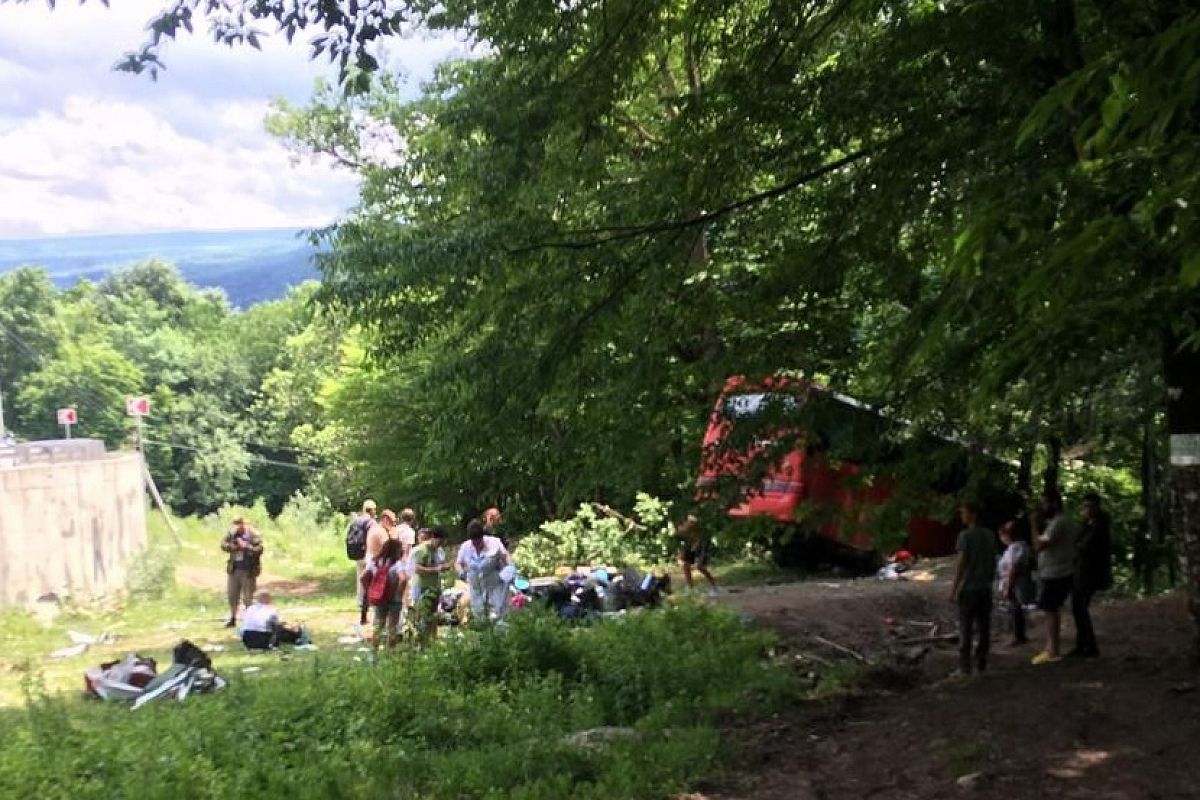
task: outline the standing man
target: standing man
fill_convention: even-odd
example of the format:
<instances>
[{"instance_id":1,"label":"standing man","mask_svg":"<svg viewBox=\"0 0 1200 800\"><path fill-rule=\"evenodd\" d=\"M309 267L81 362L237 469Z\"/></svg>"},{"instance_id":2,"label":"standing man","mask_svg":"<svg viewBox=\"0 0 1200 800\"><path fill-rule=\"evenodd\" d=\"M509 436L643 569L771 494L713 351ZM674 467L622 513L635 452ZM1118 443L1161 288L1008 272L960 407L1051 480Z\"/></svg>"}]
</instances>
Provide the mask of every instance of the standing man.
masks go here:
<instances>
[{"instance_id":1,"label":"standing man","mask_svg":"<svg viewBox=\"0 0 1200 800\"><path fill-rule=\"evenodd\" d=\"M360 609L360 626L366 624L366 601L365 592L362 586L362 576L367 566L367 541L370 530L375 524L376 505L373 500L368 499L363 502L361 513L351 521L346 531L345 540L347 557L354 561L356 567L355 584L357 588L356 600Z\"/></svg>"},{"instance_id":2,"label":"standing man","mask_svg":"<svg viewBox=\"0 0 1200 800\"><path fill-rule=\"evenodd\" d=\"M412 617L413 627L419 644L426 645L435 640L437 633L437 614L441 591L442 574L450 569L441 546L446 532L440 525L430 529L422 529L419 533L420 542L414 549L410 560Z\"/></svg>"},{"instance_id":3,"label":"standing man","mask_svg":"<svg viewBox=\"0 0 1200 800\"><path fill-rule=\"evenodd\" d=\"M1076 644L1074 649L1068 653L1068 657L1094 658L1100 656L1090 612L1090 603L1095 593L1110 589L1113 582L1111 563L1111 527L1110 516L1103 510L1100 496L1093 491L1083 495L1083 523L1078 537L1075 579L1072 594L1072 609L1076 630Z\"/></svg>"},{"instance_id":4,"label":"standing man","mask_svg":"<svg viewBox=\"0 0 1200 800\"><path fill-rule=\"evenodd\" d=\"M408 559L417 541L415 524L416 520L416 515L412 508L404 508L400 513L400 523L397 527L397 535L402 545L404 559Z\"/></svg>"},{"instance_id":5,"label":"standing man","mask_svg":"<svg viewBox=\"0 0 1200 800\"><path fill-rule=\"evenodd\" d=\"M708 595L715 598L719 593L719 587L708 567L709 557L709 541L702 531L697 517L693 514L688 514L678 525L676 531L683 541L678 557L683 574L686 591L691 592L694 588L693 569L703 575L710 585Z\"/></svg>"},{"instance_id":6,"label":"standing man","mask_svg":"<svg viewBox=\"0 0 1200 800\"><path fill-rule=\"evenodd\" d=\"M380 555L386 542L397 537L396 530L396 513L390 509L384 509L380 515L377 523L373 520L367 534L365 546L364 571L369 568L371 563ZM365 591L360 585L360 626L365 625L367 620L369 604ZM362 579L360 574L360 584Z\"/></svg>"},{"instance_id":7,"label":"standing man","mask_svg":"<svg viewBox=\"0 0 1200 800\"><path fill-rule=\"evenodd\" d=\"M960 664L958 674L962 676L970 675L972 668L972 642L976 628L978 633L974 665L981 673L986 670L990 644L993 582L995 578L997 554L995 533L979 524L980 508L975 501L965 501L958 510L964 529L959 533L956 546L957 558L955 575L950 594L950 600L958 604L959 613Z\"/></svg>"},{"instance_id":8,"label":"standing man","mask_svg":"<svg viewBox=\"0 0 1200 800\"><path fill-rule=\"evenodd\" d=\"M500 577L500 570L511 562L511 557L499 538L487 534L483 522L473 519L467 526L468 539L459 546L455 564L458 572L465 573L468 584L473 618L480 621L490 618L500 618L506 613L508 604L508 586Z\"/></svg>"},{"instance_id":9,"label":"standing man","mask_svg":"<svg viewBox=\"0 0 1200 800\"><path fill-rule=\"evenodd\" d=\"M1034 548L1038 555L1038 608L1045 613L1047 642L1045 650L1032 658L1032 663L1038 665L1061 661L1061 608L1073 591L1076 556L1076 533L1073 523L1063 512L1062 496L1050 490L1043 495L1040 512L1031 515L1031 531Z\"/></svg>"},{"instance_id":10,"label":"standing man","mask_svg":"<svg viewBox=\"0 0 1200 800\"><path fill-rule=\"evenodd\" d=\"M261 557L264 548L261 538L255 530L246 524L244 518L239 516L233 520L233 526L221 542L221 549L228 554L227 567L227 598L229 603L230 615L225 628L235 628L239 602L249 608L256 590L257 578L261 570Z\"/></svg>"}]
</instances>

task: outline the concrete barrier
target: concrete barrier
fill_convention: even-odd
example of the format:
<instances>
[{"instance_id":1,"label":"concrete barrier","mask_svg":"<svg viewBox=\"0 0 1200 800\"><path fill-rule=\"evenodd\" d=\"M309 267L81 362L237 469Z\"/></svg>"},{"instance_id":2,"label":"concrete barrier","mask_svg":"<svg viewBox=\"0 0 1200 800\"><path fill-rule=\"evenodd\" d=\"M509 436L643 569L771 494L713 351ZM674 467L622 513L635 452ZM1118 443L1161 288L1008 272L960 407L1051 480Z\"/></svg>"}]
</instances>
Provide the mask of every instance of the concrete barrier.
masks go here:
<instances>
[{"instance_id":1,"label":"concrete barrier","mask_svg":"<svg viewBox=\"0 0 1200 800\"><path fill-rule=\"evenodd\" d=\"M53 457L12 459L7 465L0 461L0 605L26 604L47 593L97 595L124 587L130 558L146 544L146 506L139 455L135 453L109 453L76 445Z\"/></svg>"}]
</instances>

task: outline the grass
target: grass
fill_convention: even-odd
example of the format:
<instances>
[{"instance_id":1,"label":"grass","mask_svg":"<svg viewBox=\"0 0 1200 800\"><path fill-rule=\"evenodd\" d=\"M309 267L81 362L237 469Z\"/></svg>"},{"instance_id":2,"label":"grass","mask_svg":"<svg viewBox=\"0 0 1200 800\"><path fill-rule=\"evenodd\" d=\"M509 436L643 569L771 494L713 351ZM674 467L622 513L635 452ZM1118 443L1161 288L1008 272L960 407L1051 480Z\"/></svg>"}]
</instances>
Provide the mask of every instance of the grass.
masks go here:
<instances>
[{"instance_id":1,"label":"grass","mask_svg":"<svg viewBox=\"0 0 1200 800\"><path fill-rule=\"evenodd\" d=\"M48 695L34 679L26 680L27 707L0 712L10 734L0 741L0 796L53 798L287 796L301 798L353 797L426 797L622 798L668 796L719 770L721 748L716 725L720 715L734 709L760 708L765 714L792 693L790 676L764 661L770 638L743 626L732 613L685 603L657 613L632 615L586 629L572 628L545 614L518 614L507 629L450 639L422 654L398 654L373 665L353 662L339 651L276 663L276 670L237 675L225 693L152 706L132 714L123 707ZM627 726L631 736L594 749L570 744L568 734L600 726ZM217 668L228 672L228 660L218 659Z\"/></svg>"},{"instance_id":2,"label":"grass","mask_svg":"<svg viewBox=\"0 0 1200 800\"><path fill-rule=\"evenodd\" d=\"M367 796L442 798L622 798L671 796L722 769L719 720L730 713L766 713L795 695L792 675L765 657L773 644L770 636L749 628L732 612L685 602L580 629L539 613L516 614L507 630L452 635L424 653L396 652L369 664L355 645L335 641L355 620L352 568L342 552L341 523L307 527L268 522L258 525L265 541L264 576L299 588L275 597L285 619L305 619L314 633L317 652L249 654L224 623L223 555L217 546L231 512L213 520L179 520L179 542L154 518L149 549L135 571L137 593L86 604L66 603L53 619L35 617L23 608L0 613L0 721L8 735L0 738L0 796L57 798L281 796L312 798ZM171 647L182 638L227 649L212 653L215 667L231 684L225 692L138 710L84 699L80 691L85 668L135 651L167 661ZM47 659L48 652L69 645L68 631L117 634L120 640L63 660ZM595 748L569 744L568 734L600 726L626 726L633 735ZM741 575L768 576L770 572L743 569Z\"/></svg>"}]
</instances>

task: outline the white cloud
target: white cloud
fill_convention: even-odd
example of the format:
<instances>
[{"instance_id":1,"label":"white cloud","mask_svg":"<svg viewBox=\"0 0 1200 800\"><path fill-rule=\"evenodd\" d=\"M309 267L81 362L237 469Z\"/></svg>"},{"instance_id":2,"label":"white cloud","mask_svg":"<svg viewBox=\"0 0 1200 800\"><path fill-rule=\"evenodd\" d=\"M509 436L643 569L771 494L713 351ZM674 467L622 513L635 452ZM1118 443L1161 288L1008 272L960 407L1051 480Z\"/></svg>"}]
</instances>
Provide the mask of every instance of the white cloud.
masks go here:
<instances>
[{"instance_id":1,"label":"white cloud","mask_svg":"<svg viewBox=\"0 0 1200 800\"><path fill-rule=\"evenodd\" d=\"M214 45L201 31L166 48L167 68L156 84L145 77L114 73L110 69L121 53L142 43L144 23L162 3L152 0L123 0L109 10L94 1L80 7L62 4L52 13L39 3L0 3L0 237L156 230L313 226L329 223L355 201L356 178L307 159L296 162L262 128L272 96L303 103L317 77L332 77L327 65L309 62L303 41L289 47L280 36L265 39L263 52ZM416 80L427 78L436 62L464 51L461 44L445 37L406 40L389 48L387 63L401 67Z\"/></svg>"}]
</instances>

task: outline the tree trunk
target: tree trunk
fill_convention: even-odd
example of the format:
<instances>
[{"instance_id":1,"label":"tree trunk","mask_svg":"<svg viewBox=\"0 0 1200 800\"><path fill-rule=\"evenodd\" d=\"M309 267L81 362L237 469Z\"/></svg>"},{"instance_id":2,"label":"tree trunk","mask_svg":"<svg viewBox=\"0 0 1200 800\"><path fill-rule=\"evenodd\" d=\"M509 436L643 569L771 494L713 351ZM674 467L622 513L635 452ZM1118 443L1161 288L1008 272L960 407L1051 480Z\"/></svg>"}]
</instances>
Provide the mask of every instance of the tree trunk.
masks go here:
<instances>
[{"instance_id":1,"label":"tree trunk","mask_svg":"<svg viewBox=\"0 0 1200 800\"><path fill-rule=\"evenodd\" d=\"M1168 335L1164 356L1164 375L1167 392L1167 422L1170 439L1170 464L1171 528L1183 557L1184 578L1187 586L1190 612L1194 628L1192 658L1200 665L1200 350L1184 346L1180 339Z\"/></svg>"},{"instance_id":2,"label":"tree trunk","mask_svg":"<svg viewBox=\"0 0 1200 800\"><path fill-rule=\"evenodd\" d=\"M1019 458L1016 482L1017 491L1024 503L1028 504L1031 494L1032 477L1034 450L1032 446L1022 448Z\"/></svg>"},{"instance_id":3,"label":"tree trunk","mask_svg":"<svg viewBox=\"0 0 1200 800\"><path fill-rule=\"evenodd\" d=\"M1062 443L1059 436L1050 436L1047 441L1047 461L1043 475L1043 492L1047 494L1061 494L1060 485L1060 470Z\"/></svg>"},{"instance_id":4,"label":"tree trunk","mask_svg":"<svg viewBox=\"0 0 1200 800\"><path fill-rule=\"evenodd\" d=\"M1142 528L1134 542L1134 564L1135 574L1140 578L1144 592L1149 596L1153 591L1156 562L1153 551L1160 534L1157 516L1157 492L1156 469L1157 461L1154 444L1153 420L1144 425L1141 460L1141 471L1143 518Z\"/></svg>"}]
</instances>

